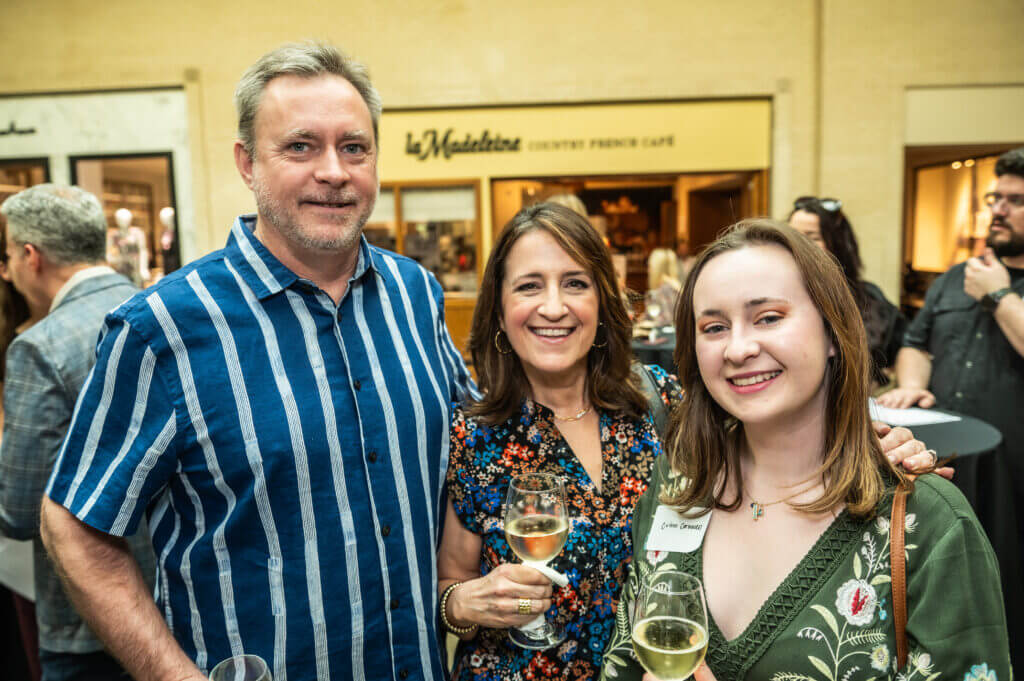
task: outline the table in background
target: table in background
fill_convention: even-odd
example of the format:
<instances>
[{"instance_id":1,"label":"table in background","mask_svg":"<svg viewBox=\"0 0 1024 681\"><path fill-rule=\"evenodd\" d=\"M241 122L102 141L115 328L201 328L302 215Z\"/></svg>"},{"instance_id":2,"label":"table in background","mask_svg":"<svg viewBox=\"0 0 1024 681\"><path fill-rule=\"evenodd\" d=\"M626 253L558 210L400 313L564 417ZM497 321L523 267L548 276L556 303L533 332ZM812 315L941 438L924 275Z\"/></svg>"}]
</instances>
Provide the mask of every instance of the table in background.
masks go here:
<instances>
[{"instance_id":1,"label":"table in background","mask_svg":"<svg viewBox=\"0 0 1024 681\"><path fill-rule=\"evenodd\" d=\"M672 374L676 373L673 358L675 347L675 333L662 334L656 342L652 343L645 337L634 337L631 343L632 350L637 359L644 364L651 364L659 366L667 372Z\"/></svg>"}]
</instances>

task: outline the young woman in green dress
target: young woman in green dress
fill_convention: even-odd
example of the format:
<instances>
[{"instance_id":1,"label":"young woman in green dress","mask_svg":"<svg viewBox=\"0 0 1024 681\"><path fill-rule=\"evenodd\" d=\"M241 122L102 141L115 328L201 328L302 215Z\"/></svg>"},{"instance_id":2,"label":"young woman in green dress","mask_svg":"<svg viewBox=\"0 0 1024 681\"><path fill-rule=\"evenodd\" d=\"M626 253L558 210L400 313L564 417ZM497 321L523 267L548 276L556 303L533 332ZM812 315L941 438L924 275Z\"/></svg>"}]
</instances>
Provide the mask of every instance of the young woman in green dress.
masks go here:
<instances>
[{"instance_id":1,"label":"young woman in green dress","mask_svg":"<svg viewBox=\"0 0 1024 681\"><path fill-rule=\"evenodd\" d=\"M906 506L906 547L909 660L897 670L889 553L889 522L893 489L902 476L883 456L868 415L869 355L860 313L837 264L801 234L773 220L749 220L737 224L698 257L677 310L676 362L685 397L671 416L665 454L657 460L649 489L636 507L633 521L634 559L602 670L603 679L637 678L644 672L631 653L629 616L639 581L654 571L678 569L699 577L705 586L710 645L697 681L753 679L788 681L875 679L1010 679L1008 644L995 555L968 504L952 484L932 474L917 480ZM653 521L670 510L693 519L685 536Z\"/></svg>"}]
</instances>

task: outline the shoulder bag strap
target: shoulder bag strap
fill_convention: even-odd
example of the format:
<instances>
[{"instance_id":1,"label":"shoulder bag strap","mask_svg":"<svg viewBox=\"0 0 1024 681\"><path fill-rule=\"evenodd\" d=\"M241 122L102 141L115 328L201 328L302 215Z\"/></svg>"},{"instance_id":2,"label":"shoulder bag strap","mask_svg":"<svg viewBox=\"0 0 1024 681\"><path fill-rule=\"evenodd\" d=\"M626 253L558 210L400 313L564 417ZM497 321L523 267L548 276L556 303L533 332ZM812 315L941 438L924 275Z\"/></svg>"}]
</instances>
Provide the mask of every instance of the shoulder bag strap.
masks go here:
<instances>
[{"instance_id":1,"label":"shoulder bag strap","mask_svg":"<svg viewBox=\"0 0 1024 681\"><path fill-rule=\"evenodd\" d=\"M893 500L890 524L890 549L891 585L898 669L902 669L906 664L908 656L908 644L906 632L907 623L905 537L906 502L908 491L905 487L901 486L896 489Z\"/></svg>"},{"instance_id":2,"label":"shoulder bag strap","mask_svg":"<svg viewBox=\"0 0 1024 681\"><path fill-rule=\"evenodd\" d=\"M648 402L648 409L651 414L656 431L660 439L664 442L667 419L667 409L661 397L660 392L653 376L647 366L641 363L634 363L633 370L641 379L641 388Z\"/></svg>"}]
</instances>

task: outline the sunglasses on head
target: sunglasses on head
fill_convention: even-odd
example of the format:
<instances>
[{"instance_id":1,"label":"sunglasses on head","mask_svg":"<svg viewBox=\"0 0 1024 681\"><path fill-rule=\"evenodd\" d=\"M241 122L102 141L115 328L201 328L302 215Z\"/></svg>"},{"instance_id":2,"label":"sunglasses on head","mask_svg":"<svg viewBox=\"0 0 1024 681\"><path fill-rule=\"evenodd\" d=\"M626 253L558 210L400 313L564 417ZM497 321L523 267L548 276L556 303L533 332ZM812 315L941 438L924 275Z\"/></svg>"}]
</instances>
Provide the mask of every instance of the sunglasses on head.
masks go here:
<instances>
[{"instance_id":1,"label":"sunglasses on head","mask_svg":"<svg viewBox=\"0 0 1024 681\"><path fill-rule=\"evenodd\" d=\"M794 203L794 209L798 210L802 209L818 207L830 213L836 213L841 209L842 203L839 199L831 198L822 198L811 196L804 196L796 199Z\"/></svg>"}]
</instances>

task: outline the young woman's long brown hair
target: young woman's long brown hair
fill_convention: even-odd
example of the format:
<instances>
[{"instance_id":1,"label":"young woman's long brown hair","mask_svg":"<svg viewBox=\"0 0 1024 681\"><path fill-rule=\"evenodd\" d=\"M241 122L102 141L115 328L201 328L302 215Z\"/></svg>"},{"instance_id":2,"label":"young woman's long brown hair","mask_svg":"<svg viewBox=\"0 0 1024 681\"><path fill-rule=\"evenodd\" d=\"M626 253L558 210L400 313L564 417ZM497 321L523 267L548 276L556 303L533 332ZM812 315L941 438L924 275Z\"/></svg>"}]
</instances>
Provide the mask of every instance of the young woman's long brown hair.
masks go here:
<instances>
[{"instance_id":1,"label":"young woman's long brown hair","mask_svg":"<svg viewBox=\"0 0 1024 681\"><path fill-rule=\"evenodd\" d=\"M751 219L738 222L699 255L687 279L676 313L677 342L674 356L685 397L670 417L666 450L673 468L689 478L688 486L663 502L685 509L714 503L717 508L736 510L742 498L742 478L739 474L739 457L743 439L743 425L717 404L702 381L696 357L696 324L693 299L695 284L707 262L724 253L754 246L775 244L787 250L793 257L808 292L823 319L825 328L835 348L835 356L829 358L824 379L827 385L825 446L821 466L807 479L822 478L825 490L820 499L804 504L791 504L794 508L810 513L824 512L843 502L852 514L859 517L871 516L885 491L886 482L882 472L904 479L885 458L872 428L868 410L869 382L869 355L864 328L854 297L837 262L803 235L781 223L767 219ZM734 484L736 498L726 501L727 481Z\"/></svg>"},{"instance_id":2,"label":"young woman's long brown hair","mask_svg":"<svg viewBox=\"0 0 1024 681\"><path fill-rule=\"evenodd\" d=\"M631 372L631 349L632 327L618 290L609 251L599 235L584 217L566 207L551 203L539 203L523 209L512 218L496 241L484 272L472 322L468 345L477 374L477 382L484 396L478 401L466 406L467 413L490 425L503 422L518 412L522 402L530 393L529 384L518 357L512 350L500 326L502 311L502 288L508 256L515 243L526 234L535 230L546 231L572 259L585 267L591 275L598 297L599 323L594 345L587 356L586 392L591 405L606 411L623 411L638 416L646 410L646 402Z\"/></svg>"}]
</instances>

